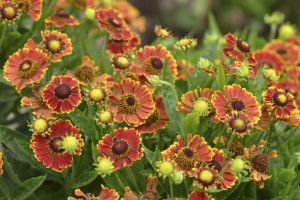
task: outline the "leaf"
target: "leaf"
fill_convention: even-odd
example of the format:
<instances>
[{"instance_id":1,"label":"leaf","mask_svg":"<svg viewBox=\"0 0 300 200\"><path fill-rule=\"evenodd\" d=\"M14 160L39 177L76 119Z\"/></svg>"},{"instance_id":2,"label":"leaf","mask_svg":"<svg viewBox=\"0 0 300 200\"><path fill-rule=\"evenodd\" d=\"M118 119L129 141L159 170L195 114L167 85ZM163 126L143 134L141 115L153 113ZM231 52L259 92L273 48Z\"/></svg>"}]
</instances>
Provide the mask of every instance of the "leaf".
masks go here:
<instances>
[{"instance_id":1,"label":"leaf","mask_svg":"<svg viewBox=\"0 0 300 200\"><path fill-rule=\"evenodd\" d=\"M184 117L183 122L185 131L189 133L196 134L198 132L199 126L199 122L200 122L198 114L194 112L192 112L188 114Z\"/></svg>"},{"instance_id":2,"label":"leaf","mask_svg":"<svg viewBox=\"0 0 300 200\"><path fill-rule=\"evenodd\" d=\"M213 14L213 13L210 12L208 15L208 25L211 32L216 34L221 35L221 31L220 30L216 19Z\"/></svg>"},{"instance_id":3,"label":"leaf","mask_svg":"<svg viewBox=\"0 0 300 200\"><path fill-rule=\"evenodd\" d=\"M31 196L37 188L39 188L46 179L46 176L40 176L38 177L34 177L29 179L25 181L17 188L15 190L11 195L13 198L11 199L18 200L22 200L27 198Z\"/></svg>"},{"instance_id":4,"label":"leaf","mask_svg":"<svg viewBox=\"0 0 300 200\"><path fill-rule=\"evenodd\" d=\"M85 173L80 173L76 176L74 176L74 178L70 180L69 184L67 186L70 188L77 188L87 185L96 179L98 175L96 171L92 170L91 171L83 172Z\"/></svg>"},{"instance_id":5,"label":"leaf","mask_svg":"<svg viewBox=\"0 0 300 200\"><path fill-rule=\"evenodd\" d=\"M161 151L159 150L158 145L156 148L154 152L150 150L143 145L142 144L144 151L145 155L148 161L152 166L155 170L156 168L155 163L160 160L162 159Z\"/></svg>"},{"instance_id":6,"label":"leaf","mask_svg":"<svg viewBox=\"0 0 300 200\"><path fill-rule=\"evenodd\" d=\"M280 182L284 184L287 183L291 183L293 180L294 179L297 177L297 174L294 169L286 169L284 168L280 170L279 177Z\"/></svg>"},{"instance_id":7,"label":"leaf","mask_svg":"<svg viewBox=\"0 0 300 200\"><path fill-rule=\"evenodd\" d=\"M224 69L222 65L218 65L217 69L216 80L218 89L223 90L224 85L226 84L225 81L225 76Z\"/></svg>"},{"instance_id":8,"label":"leaf","mask_svg":"<svg viewBox=\"0 0 300 200\"><path fill-rule=\"evenodd\" d=\"M92 138L94 138L94 136L96 129L94 123L87 117L86 116L83 112L77 109L76 109L69 115L73 123L84 133L89 137Z\"/></svg>"}]
</instances>

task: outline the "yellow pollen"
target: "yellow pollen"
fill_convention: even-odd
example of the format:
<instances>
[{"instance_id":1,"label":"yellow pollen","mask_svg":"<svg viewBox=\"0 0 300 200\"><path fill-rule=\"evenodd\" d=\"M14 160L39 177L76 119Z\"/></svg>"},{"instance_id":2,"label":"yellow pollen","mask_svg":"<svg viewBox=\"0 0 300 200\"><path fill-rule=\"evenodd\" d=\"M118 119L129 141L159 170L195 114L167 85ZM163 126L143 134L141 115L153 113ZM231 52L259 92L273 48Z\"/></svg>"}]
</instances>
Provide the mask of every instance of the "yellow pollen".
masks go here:
<instances>
[{"instance_id":1,"label":"yellow pollen","mask_svg":"<svg viewBox=\"0 0 300 200\"><path fill-rule=\"evenodd\" d=\"M183 46L185 46L189 45L190 41L189 39L183 39L179 41L179 44Z\"/></svg>"},{"instance_id":2,"label":"yellow pollen","mask_svg":"<svg viewBox=\"0 0 300 200\"><path fill-rule=\"evenodd\" d=\"M118 58L117 61L117 62L120 66L125 67L129 65L129 60L125 57L122 56Z\"/></svg>"},{"instance_id":3,"label":"yellow pollen","mask_svg":"<svg viewBox=\"0 0 300 200\"><path fill-rule=\"evenodd\" d=\"M33 126L34 130L40 133L44 132L46 131L48 127L48 123L47 122L45 119L36 119L33 124Z\"/></svg>"},{"instance_id":4,"label":"yellow pollen","mask_svg":"<svg viewBox=\"0 0 300 200\"><path fill-rule=\"evenodd\" d=\"M49 43L49 45L50 49L56 51L60 49L61 48L61 44L60 41L56 40L51 40Z\"/></svg>"},{"instance_id":5,"label":"yellow pollen","mask_svg":"<svg viewBox=\"0 0 300 200\"><path fill-rule=\"evenodd\" d=\"M214 177L213 173L208 170L204 170L200 172L199 179L206 182L210 182L212 181Z\"/></svg>"},{"instance_id":6,"label":"yellow pollen","mask_svg":"<svg viewBox=\"0 0 300 200\"><path fill-rule=\"evenodd\" d=\"M238 118L234 120L234 126L239 129L244 127L245 123L244 120Z\"/></svg>"},{"instance_id":7,"label":"yellow pollen","mask_svg":"<svg viewBox=\"0 0 300 200\"><path fill-rule=\"evenodd\" d=\"M92 100L99 101L103 99L104 98L104 94L102 90L100 89L93 89L92 91L91 89L90 96L92 99Z\"/></svg>"},{"instance_id":8,"label":"yellow pollen","mask_svg":"<svg viewBox=\"0 0 300 200\"><path fill-rule=\"evenodd\" d=\"M172 174L174 170L174 168L173 164L169 161L162 161L159 166L159 169L158 169L160 173L164 176L168 176Z\"/></svg>"},{"instance_id":9,"label":"yellow pollen","mask_svg":"<svg viewBox=\"0 0 300 200\"><path fill-rule=\"evenodd\" d=\"M62 145L66 152L73 154L77 153L76 152L77 146L78 148L79 143L76 137L74 136L65 136L67 137L63 138Z\"/></svg>"},{"instance_id":10,"label":"yellow pollen","mask_svg":"<svg viewBox=\"0 0 300 200\"><path fill-rule=\"evenodd\" d=\"M5 7L4 10L5 15L10 16L8 17L13 17L15 14L15 9L13 7L9 6L7 7Z\"/></svg>"},{"instance_id":11,"label":"yellow pollen","mask_svg":"<svg viewBox=\"0 0 300 200\"><path fill-rule=\"evenodd\" d=\"M286 95L282 94L280 94L277 96L278 100L282 103L284 103L288 100L287 99Z\"/></svg>"},{"instance_id":12,"label":"yellow pollen","mask_svg":"<svg viewBox=\"0 0 300 200\"><path fill-rule=\"evenodd\" d=\"M32 66L27 63L25 63L20 67L24 70L26 70L30 68Z\"/></svg>"},{"instance_id":13,"label":"yellow pollen","mask_svg":"<svg viewBox=\"0 0 300 200\"><path fill-rule=\"evenodd\" d=\"M198 100L194 105L194 111L198 113L199 113L200 116L207 116L209 113L209 104L204 100Z\"/></svg>"},{"instance_id":14,"label":"yellow pollen","mask_svg":"<svg viewBox=\"0 0 300 200\"><path fill-rule=\"evenodd\" d=\"M110 122L110 121L112 117L110 112L109 111L105 111L101 113L99 117L101 122L105 123Z\"/></svg>"}]
</instances>

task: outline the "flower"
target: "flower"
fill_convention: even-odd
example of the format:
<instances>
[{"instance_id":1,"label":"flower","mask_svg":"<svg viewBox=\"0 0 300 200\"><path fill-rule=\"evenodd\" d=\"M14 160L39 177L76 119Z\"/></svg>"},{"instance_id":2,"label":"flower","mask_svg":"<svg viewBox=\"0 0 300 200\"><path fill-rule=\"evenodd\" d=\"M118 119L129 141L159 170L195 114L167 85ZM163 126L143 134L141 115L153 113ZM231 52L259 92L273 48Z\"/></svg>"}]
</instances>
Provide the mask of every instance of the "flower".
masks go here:
<instances>
[{"instance_id":1,"label":"flower","mask_svg":"<svg viewBox=\"0 0 300 200\"><path fill-rule=\"evenodd\" d=\"M220 121L224 121L228 115L233 115L231 114L235 112L238 113L244 113L247 118L251 123L256 124L258 121L261 114L260 110L260 106L256 99L256 97L251 93L246 90L239 85L235 84L232 85L228 85L224 86L224 93L223 95L221 91L217 91L213 94L212 99L212 103L216 110L216 113L217 117Z\"/></svg>"},{"instance_id":2,"label":"flower","mask_svg":"<svg viewBox=\"0 0 300 200\"><path fill-rule=\"evenodd\" d=\"M155 164L157 169L155 170L158 172L159 176L163 177L164 178L173 176L175 172L176 163L172 160L168 159L164 159L164 160L156 162L156 164Z\"/></svg>"},{"instance_id":3,"label":"flower","mask_svg":"<svg viewBox=\"0 0 300 200\"><path fill-rule=\"evenodd\" d=\"M116 171L117 170L124 167L132 165L134 161L141 159L143 155L143 150L141 147L141 139L137 131L133 129L123 128L118 128L113 131L113 136L107 134L103 136L102 140L100 140L97 146L98 149L101 154L102 155L106 156L111 159L114 163L114 167Z\"/></svg>"},{"instance_id":4,"label":"flower","mask_svg":"<svg viewBox=\"0 0 300 200\"><path fill-rule=\"evenodd\" d=\"M268 175L269 171L269 159L277 157L277 154L275 150L272 151L266 154L261 153L262 148L263 148L265 143L264 141L260 141L258 145L253 145L246 149L246 159L250 160L250 165L249 163L246 167L251 171L251 173L249 177L250 180L253 180L258 183L259 188L263 188L264 186L264 181L265 181L272 177Z\"/></svg>"},{"instance_id":5,"label":"flower","mask_svg":"<svg viewBox=\"0 0 300 200\"><path fill-rule=\"evenodd\" d=\"M277 75L275 70L271 68L263 68L262 72L264 76L267 80L274 81L278 81L280 77Z\"/></svg>"},{"instance_id":6,"label":"flower","mask_svg":"<svg viewBox=\"0 0 300 200\"><path fill-rule=\"evenodd\" d=\"M71 40L65 33L62 33L55 30L46 30L41 32L42 38L41 48L49 55L52 62L57 62L61 61L61 58L65 56L71 55L73 50Z\"/></svg>"},{"instance_id":7,"label":"flower","mask_svg":"<svg viewBox=\"0 0 300 200\"><path fill-rule=\"evenodd\" d=\"M28 14L29 14L34 21L38 21L40 18L42 13L43 7L43 0L15 0L18 5L21 10L22 8L23 13Z\"/></svg>"},{"instance_id":8,"label":"flower","mask_svg":"<svg viewBox=\"0 0 300 200\"><path fill-rule=\"evenodd\" d=\"M278 33L280 38L285 39L286 39L292 36L296 35L296 31L297 31L295 26L294 26L289 23L286 23L282 24L279 28Z\"/></svg>"},{"instance_id":9,"label":"flower","mask_svg":"<svg viewBox=\"0 0 300 200\"><path fill-rule=\"evenodd\" d=\"M45 19L45 23L47 26L51 26L52 25L56 27L57 28L61 28L65 26L78 26L79 24L79 20L72 15L68 14L66 11L62 10L57 10L59 11L56 11L55 15L49 17Z\"/></svg>"},{"instance_id":10,"label":"flower","mask_svg":"<svg viewBox=\"0 0 300 200\"><path fill-rule=\"evenodd\" d=\"M115 114L109 110L107 109L105 110L98 113L97 113L96 117L97 116L95 120L96 120L97 124L102 125L100 126L106 127L107 125L111 125L114 121Z\"/></svg>"},{"instance_id":11,"label":"flower","mask_svg":"<svg viewBox=\"0 0 300 200\"><path fill-rule=\"evenodd\" d=\"M81 102L81 97L78 80L77 81L71 77L67 76L52 76L51 80L45 87L42 94L43 98L44 101L49 108L58 113L68 113L74 110L74 108L78 106Z\"/></svg>"},{"instance_id":12,"label":"flower","mask_svg":"<svg viewBox=\"0 0 300 200\"><path fill-rule=\"evenodd\" d=\"M138 133L154 133L159 130L165 128L169 121L168 116L166 112L164 103L162 97L156 97L158 98L154 98L155 104L155 109L153 113L146 119L145 123L134 128L140 132Z\"/></svg>"},{"instance_id":13,"label":"flower","mask_svg":"<svg viewBox=\"0 0 300 200\"><path fill-rule=\"evenodd\" d=\"M296 103L292 94L282 89L275 86L271 86L262 94L264 102L266 105L270 110L274 110L274 116L280 119L284 119L288 118L295 112L297 108Z\"/></svg>"},{"instance_id":14,"label":"flower","mask_svg":"<svg viewBox=\"0 0 300 200\"><path fill-rule=\"evenodd\" d=\"M126 24L123 18L121 17L120 12L117 11L117 10L109 8L100 8L96 13L96 17L98 21L102 28L106 31L115 39L119 40L126 39L124 40L129 40L133 37L132 33L129 28Z\"/></svg>"},{"instance_id":15,"label":"flower","mask_svg":"<svg viewBox=\"0 0 300 200\"><path fill-rule=\"evenodd\" d=\"M188 196L188 200L214 200L214 198L206 193L204 192L191 192Z\"/></svg>"},{"instance_id":16,"label":"flower","mask_svg":"<svg viewBox=\"0 0 300 200\"><path fill-rule=\"evenodd\" d=\"M194 70L194 67L189 61L187 65L185 60L176 60L177 66L177 76L176 80L187 80L188 76L193 74Z\"/></svg>"},{"instance_id":17,"label":"flower","mask_svg":"<svg viewBox=\"0 0 300 200\"><path fill-rule=\"evenodd\" d=\"M205 167L198 167L193 169L193 186L200 187L198 188L203 189L206 191L209 189L214 188L216 188L217 184L219 184L218 179L217 180L218 173L215 169L207 167L203 166Z\"/></svg>"},{"instance_id":18,"label":"flower","mask_svg":"<svg viewBox=\"0 0 300 200\"><path fill-rule=\"evenodd\" d=\"M87 93L88 93L87 95L89 99L90 102L94 104L98 104L98 105L108 101L109 99L108 93L105 88L97 87L99 88L94 88L90 89Z\"/></svg>"},{"instance_id":19,"label":"flower","mask_svg":"<svg viewBox=\"0 0 300 200\"><path fill-rule=\"evenodd\" d=\"M185 38L181 39L175 43L174 48L178 50L184 51L188 51L186 50L193 48L197 45L197 39L191 38Z\"/></svg>"},{"instance_id":20,"label":"flower","mask_svg":"<svg viewBox=\"0 0 300 200\"><path fill-rule=\"evenodd\" d=\"M3 154L1 150L0 153L0 177L3 173Z\"/></svg>"},{"instance_id":21,"label":"flower","mask_svg":"<svg viewBox=\"0 0 300 200\"><path fill-rule=\"evenodd\" d=\"M31 131L34 133L46 135L48 135L51 130L50 127L50 121L46 118L42 116L36 116L38 117L34 117L30 125L29 124L30 130Z\"/></svg>"},{"instance_id":22,"label":"flower","mask_svg":"<svg viewBox=\"0 0 300 200\"><path fill-rule=\"evenodd\" d=\"M284 43L283 41L279 40L273 40L273 41L266 45L264 48L266 50L274 52L281 57L284 61L286 65L297 65L300 61L300 51L299 47L291 43Z\"/></svg>"},{"instance_id":23,"label":"flower","mask_svg":"<svg viewBox=\"0 0 300 200\"><path fill-rule=\"evenodd\" d=\"M94 21L96 10L92 8L86 8L85 10L85 14L86 18L92 21L93 19Z\"/></svg>"},{"instance_id":24,"label":"flower","mask_svg":"<svg viewBox=\"0 0 300 200\"><path fill-rule=\"evenodd\" d=\"M275 70L277 75L281 75L283 73L284 69L284 60L278 55L272 51L263 50L259 50L254 52L254 57L256 61L256 63L253 67L253 74L256 78L257 70L261 67L269 69L273 69Z\"/></svg>"},{"instance_id":25,"label":"flower","mask_svg":"<svg viewBox=\"0 0 300 200\"><path fill-rule=\"evenodd\" d=\"M122 70L121 71L129 69L131 65L131 61L129 57L125 55L120 54L116 54L116 55L112 57L112 61L111 62L114 68L118 70Z\"/></svg>"},{"instance_id":26,"label":"flower","mask_svg":"<svg viewBox=\"0 0 300 200\"><path fill-rule=\"evenodd\" d=\"M57 120L50 124L50 131L49 135L44 136L41 134L34 134L32 135L30 147L32 148L35 156L37 160L43 163L47 168L51 167L54 171L61 172L66 168L71 167L73 159L73 155L80 156L84 142L81 137L80 130L74 126L73 126L71 122L66 120Z\"/></svg>"},{"instance_id":27,"label":"flower","mask_svg":"<svg viewBox=\"0 0 300 200\"><path fill-rule=\"evenodd\" d=\"M230 150L233 154L234 152L234 156L232 157L242 156L244 152L242 151L244 151L244 147L240 141L238 140L234 140L230 143L232 144L229 144L229 152Z\"/></svg>"},{"instance_id":28,"label":"flower","mask_svg":"<svg viewBox=\"0 0 300 200\"><path fill-rule=\"evenodd\" d=\"M112 111L116 113L115 120L120 123L122 122L126 122L135 126L141 125L141 124L145 123L149 116L154 112L155 106L154 102L151 96L151 92L145 85L141 85L137 82L130 79L122 79L120 83L114 84L113 88L113 92L110 97L110 102L113 103L109 107Z\"/></svg>"},{"instance_id":29,"label":"flower","mask_svg":"<svg viewBox=\"0 0 300 200\"><path fill-rule=\"evenodd\" d=\"M43 77L48 67L48 62L46 54L41 51L37 49L29 49L25 48L19 50L10 56L6 62L3 70L5 79L15 85L18 93L29 84L38 83Z\"/></svg>"},{"instance_id":30,"label":"flower","mask_svg":"<svg viewBox=\"0 0 300 200\"><path fill-rule=\"evenodd\" d=\"M188 92L182 95L181 100L177 106L176 109L179 111L189 113L193 111L197 112L202 117L206 117L210 115L214 114L214 109L212 105L211 100L213 92L212 90L208 88L203 88L205 89L196 89Z\"/></svg>"},{"instance_id":31,"label":"flower","mask_svg":"<svg viewBox=\"0 0 300 200\"><path fill-rule=\"evenodd\" d=\"M247 134L249 134L253 127L253 125L246 115L242 113L233 113L233 114L227 117L226 121L227 127L228 125L229 130L242 137Z\"/></svg>"},{"instance_id":32,"label":"flower","mask_svg":"<svg viewBox=\"0 0 300 200\"><path fill-rule=\"evenodd\" d=\"M12 23L17 20L20 16L20 11L17 4L16 4L12 2L7 0L8 1L2 1L0 4L0 20L8 23Z\"/></svg>"},{"instance_id":33,"label":"flower","mask_svg":"<svg viewBox=\"0 0 300 200\"><path fill-rule=\"evenodd\" d=\"M267 105L263 104L262 103L261 110L261 114L262 112L260 119L257 124L254 125L254 127L256 130L263 131L267 131L269 128L271 124L271 120L272 120L270 116L271 112L270 114L269 107Z\"/></svg>"},{"instance_id":34,"label":"flower","mask_svg":"<svg viewBox=\"0 0 300 200\"><path fill-rule=\"evenodd\" d=\"M232 34L230 33L224 36L226 41L226 45L229 47L223 49L223 52L226 57L230 56L231 57L240 62L243 62L245 58L246 59L250 65L254 65L256 62L250 50L250 47L248 43L247 42L237 38Z\"/></svg>"},{"instance_id":35,"label":"flower","mask_svg":"<svg viewBox=\"0 0 300 200\"><path fill-rule=\"evenodd\" d=\"M199 162L209 162L213 159L214 153L212 149L207 143L204 138L199 136L200 135L191 136L193 135L189 134L187 136L187 142L184 141L181 135L178 135L177 138L178 142L173 143L170 147L162 152L163 158L168 159L174 160L175 161L177 165L177 169L184 172L185 174L190 175L192 174L192 170L196 163Z\"/></svg>"},{"instance_id":36,"label":"flower","mask_svg":"<svg viewBox=\"0 0 300 200\"><path fill-rule=\"evenodd\" d=\"M231 163L231 170L233 174L238 175L242 172L244 171L246 165L244 161L240 158L236 158L236 159L231 160L230 165Z\"/></svg>"},{"instance_id":37,"label":"flower","mask_svg":"<svg viewBox=\"0 0 300 200\"><path fill-rule=\"evenodd\" d=\"M68 197L68 200L90 200L94 199L101 200L117 200L119 199L119 195L114 189L110 189L102 185L101 186L100 192L99 196L95 196L89 193L87 194L83 193L80 189L76 189L75 191L75 195L79 197L81 198Z\"/></svg>"},{"instance_id":38,"label":"flower","mask_svg":"<svg viewBox=\"0 0 300 200\"><path fill-rule=\"evenodd\" d=\"M292 80L287 80L280 82L276 84L276 86L283 89L287 92L291 93L293 95L298 106L300 106L300 81Z\"/></svg>"},{"instance_id":39,"label":"flower","mask_svg":"<svg viewBox=\"0 0 300 200\"><path fill-rule=\"evenodd\" d=\"M133 33L132 33L133 35L131 39L120 39L112 38L108 40L107 49L111 54L129 54L133 53L135 49L139 46L141 42L140 38L137 34Z\"/></svg>"},{"instance_id":40,"label":"flower","mask_svg":"<svg viewBox=\"0 0 300 200\"><path fill-rule=\"evenodd\" d=\"M147 77L151 75L157 75L161 77L163 68L166 60L168 66L171 72L173 79L176 80L177 74L177 65L175 60L168 50L167 49L167 48L160 45L156 46L146 46L142 48L139 49L136 53L136 62L134 63L133 72L137 74L138 75L143 75Z\"/></svg>"},{"instance_id":41,"label":"flower","mask_svg":"<svg viewBox=\"0 0 300 200\"><path fill-rule=\"evenodd\" d=\"M73 75L80 83L80 84L84 85L88 85L88 84L93 82L95 77L96 72L97 72L99 67L97 66L96 65L94 61L92 60L87 56L83 56L82 59L82 64L76 68L73 74Z\"/></svg>"},{"instance_id":42,"label":"flower","mask_svg":"<svg viewBox=\"0 0 300 200\"><path fill-rule=\"evenodd\" d=\"M103 178L107 175L109 175L114 172L114 164L112 160L111 159L104 156L104 157L99 156L97 160L97 163L93 165L97 167L95 169L98 174Z\"/></svg>"},{"instance_id":43,"label":"flower","mask_svg":"<svg viewBox=\"0 0 300 200\"><path fill-rule=\"evenodd\" d=\"M161 28L163 27L159 25L155 25L154 31L157 37L164 39L167 39L172 37L172 35L171 31L167 30L169 29L163 28Z\"/></svg>"},{"instance_id":44,"label":"flower","mask_svg":"<svg viewBox=\"0 0 300 200\"><path fill-rule=\"evenodd\" d=\"M290 79L299 80L300 80L300 67L296 66L290 66L289 68L288 66L287 72Z\"/></svg>"}]
</instances>

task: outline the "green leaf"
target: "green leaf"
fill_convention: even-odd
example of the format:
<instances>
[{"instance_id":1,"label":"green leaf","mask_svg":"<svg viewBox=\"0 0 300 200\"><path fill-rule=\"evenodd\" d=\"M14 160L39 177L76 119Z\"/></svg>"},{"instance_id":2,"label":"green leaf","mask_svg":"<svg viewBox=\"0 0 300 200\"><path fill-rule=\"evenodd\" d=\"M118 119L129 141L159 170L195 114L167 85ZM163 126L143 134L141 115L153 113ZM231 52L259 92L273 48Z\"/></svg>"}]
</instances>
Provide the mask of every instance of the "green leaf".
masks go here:
<instances>
[{"instance_id":1,"label":"green leaf","mask_svg":"<svg viewBox=\"0 0 300 200\"><path fill-rule=\"evenodd\" d=\"M280 170L279 177L280 182L284 184L285 183L291 183L293 180L294 179L297 177L297 174L294 169L286 169L284 168Z\"/></svg>"},{"instance_id":2,"label":"green leaf","mask_svg":"<svg viewBox=\"0 0 300 200\"><path fill-rule=\"evenodd\" d=\"M37 177L31 178L25 181L17 188L15 190L11 195L13 198L11 199L18 200L22 200L26 199L32 195L36 189L40 187L45 180L46 178L46 176L41 176Z\"/></svg>"},{"instance_id":3,"label":"green leaf","mask_svg":"<svg viewBox=\"0 0 300 200\"><path fill-rule=\"evenodd\" d=\"M150 150L146 147L143 145L142 144L144 151L145 155L148 161L152 166L155 170L156 168L155 163L160 160L162 159L162 157L160 149L159 150L158 145L156 148L154 152Z\"/></svg>"},{"instance_id":4,"label":"green leaf","mask_svg":"<svg viewBox=\"0 0 300 200\"><path fill-rule=\"evenodd\" d=\"M210 12L208 16L208 25L211 32L216 34L221 35L221 31L220 30L216 19L213 14L213 13Z\"/></svg>"},{"instance_id":5,"label":"green leaf","mask_svg":"<svg viewBox=\"0 0 300 200\"><path fill-rule=\"evenodd\" d=\"M226 84L225 80L225 76L224 69L222 65L218 65L217 69L216 80L217 85L218 89L223 90L224 85Z\"/></svg>"},{"instance_id":6,"label":"green leaf","mask_svg":"<svg viewBox=\"0 0 300 200\"><path fill-rule=\"evenodd\" d=\"M87 185L96 179L98 175L96 171L92 170L90 171L89 171L82 173L77 174L77 176L74 176L74 178L70 180L69 184L67 186L70 188L77 188Z\"/></svg>"},{"instance_id":7,"label":"green leaf","mask_svg":"<svg viewBox=\"0 0 300 200\"><path fill-rule=\"evenodd\" d=\"M76 109L69 115L73 123L85 134L89 137L93 139L96 131L95 124L81 111L77 109Z\"/></svg>"}]
</instances>

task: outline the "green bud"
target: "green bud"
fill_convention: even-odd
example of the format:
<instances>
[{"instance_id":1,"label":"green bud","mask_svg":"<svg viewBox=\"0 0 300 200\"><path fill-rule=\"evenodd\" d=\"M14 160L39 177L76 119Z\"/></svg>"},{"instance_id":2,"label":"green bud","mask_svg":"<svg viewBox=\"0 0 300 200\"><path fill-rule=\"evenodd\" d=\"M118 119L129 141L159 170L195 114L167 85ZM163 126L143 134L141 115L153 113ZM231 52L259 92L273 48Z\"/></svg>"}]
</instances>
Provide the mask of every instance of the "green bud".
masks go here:
<instances>
[{"instance_id":1,"label":"green bud","mask_svg":"<svg viewBox=\"0 0 300 200\"><path fill-rule=\"evenodd\" d=\"M284 14L280 12L276 11L274 12L270 15L268 15L268 14L264 16L264 21L266 24L273 25L277 25L283 22L285 17L284 18Z\"/></svg>"},{"instance_id":2,"label":"green bud","mask_svg":"<svg viewBox=\"0 0 300 200\"><path fill-rule=\"evenodd\" d=\"M160 87L162 84L160 78L156 75L151 75L148 79L149 82L155 87Z\"/></svg>"},{"instance_id":3,"label":"green bud","mask_svg":"<svg viewBox=\"0 0 300 200\"><path fill-rule=\"evenodd\" d=\"M201 70L205 70L209 69L212 65L212 62L207 59L200 57L198 63L197 62L197 67L201 69Z\"/></svg>"},{"instance_id":4,"label":"green bud","mask_svg":"<svg viewBox=\"0 0 300 200\"><path fill-rule=\"evenodd\" d=\"M171 176L172 179L175 185L181 184L183 182L184 176L182 172L180 171L175 171L173 175L174 176Z\"/></svg>"},{"instance_id":5,"label":"green bud","mask_svg":"<svg viewBox=\"0 0 300 200\"><path fill-rule=\"evenodd\" d=\"M262 73L263 71L263 74L265 77L266 78L269 80L273 81L277 81L279 78L279 76L277 75L275 70L271 68L263 68Z\"/></svg>"},{"instance_id":6,"label":"green bud","mask_svg":"<svg viewBox=\"0 0 300 200\"><path fill-rule=\"evenodd\" d=\"M231 170L235 175L239 175L244 169L245 168L245 164L243 160L239 158L237 158L231 161Z\"/></svg>"},{"instance_id":7,"label":"green bud","mask_svg":"<svg viewBox=\"0 0 300 200\"><path fill-rule=\"evenodd\" d=\"M283 39L286 39L290 37L291 36L296 35L296 27L288 23L286 23L282 24L279 28L279 37Z\"/></svg>"}]
</instances>

